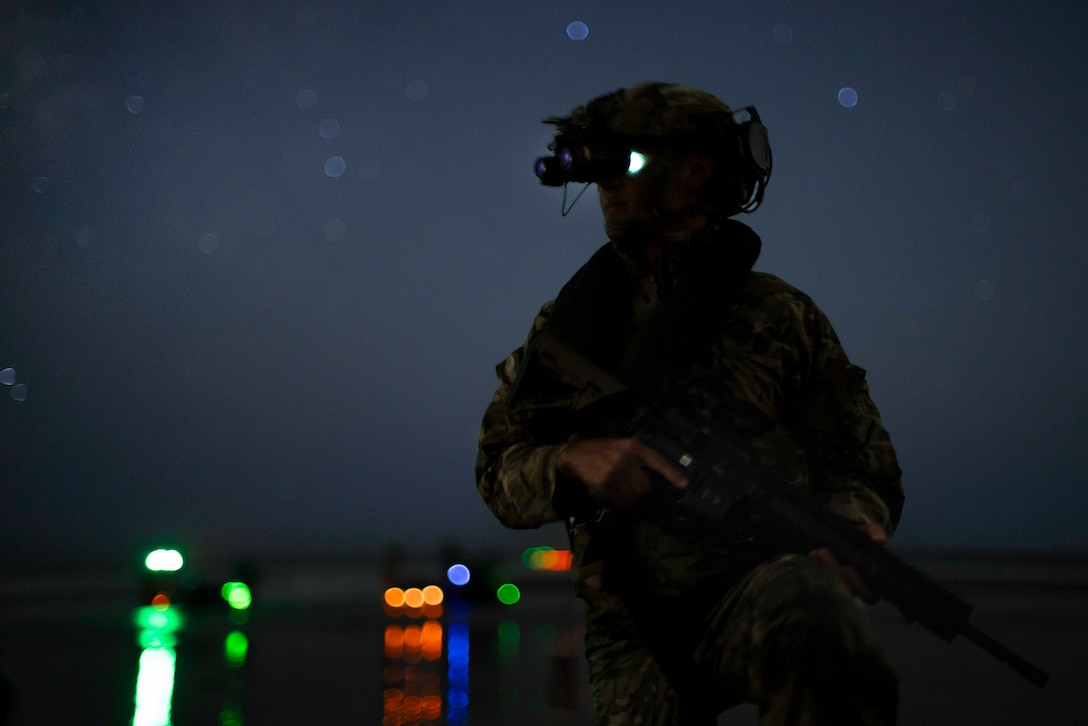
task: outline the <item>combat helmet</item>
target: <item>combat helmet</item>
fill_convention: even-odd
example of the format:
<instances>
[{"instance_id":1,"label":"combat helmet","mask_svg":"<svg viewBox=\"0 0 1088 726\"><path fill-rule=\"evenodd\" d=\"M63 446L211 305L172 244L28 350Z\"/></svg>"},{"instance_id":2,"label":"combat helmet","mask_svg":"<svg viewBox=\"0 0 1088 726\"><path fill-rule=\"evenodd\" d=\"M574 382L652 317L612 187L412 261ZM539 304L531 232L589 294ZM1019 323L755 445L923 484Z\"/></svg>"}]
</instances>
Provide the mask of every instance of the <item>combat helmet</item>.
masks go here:
<instances>
[{"instance_id":1,"label":"combat helmet","mask_svg":"<svg viewBox=\"0 0 1088 726\"><path fill-rule=\"evenodd\" d=\"M542 183L549 186L564 186L569 182L595 182L610 175L629 171L634 146L667 143L680 148L710 152L719 159L719 171L708 187L707 203L714 211L727 216L743 211L751 212L760 205L771 171L771 157L766 130L753 106L736 112L710 92L684 85L647 82L600 96L562 116L547 117L543 122L556 126L556 136L548 146L554 155L537 159L536 172Z\"/></svg>"}]
</instances>

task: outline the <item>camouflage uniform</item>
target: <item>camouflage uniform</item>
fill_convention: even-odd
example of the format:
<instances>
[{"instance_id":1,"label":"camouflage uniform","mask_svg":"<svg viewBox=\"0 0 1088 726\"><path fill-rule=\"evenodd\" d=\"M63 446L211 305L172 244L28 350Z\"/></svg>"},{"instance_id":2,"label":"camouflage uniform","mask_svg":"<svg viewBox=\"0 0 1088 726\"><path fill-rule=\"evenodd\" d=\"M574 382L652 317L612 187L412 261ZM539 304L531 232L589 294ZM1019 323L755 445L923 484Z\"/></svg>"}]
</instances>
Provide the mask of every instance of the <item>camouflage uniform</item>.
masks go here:
<instances>
[{"instance_id":1,"label":"camouflage uniform","mask_svg":"<svg viewBox=\"0 0 1088 726\"><path fill-rule=\"evenodd\" d=\"M568 439L559 423L558 434L541 435L530 412L512 411L506 401L526 356L524 345L497 367L499 387L483 419L476 470L479 493L504 526L531 529L556 521L566 522L571 539L576 593L588 603L586 645L596 726L713 724L713 714L738 701L759 703L763 724L835 723L882 724L895 722L896 678L881 653L872 628L835 572L805 555L790 554L742 529L710 538L679 516L653 504L600 512L571 507L569 493L580 484L557 478L556 462ZM831 511L858 523L877 522L891 535L899 517L903 496L895 453L866 387L864 371L849 362L829 322L808 296L772 275L749 271L713 321L713 336L701 351L702 360L721 373L720 383L733 397L758 409L775 424L752 441L762 466L790 484L813 493ZM647 321L677 281L678 266L693 245L720 242L724 227L714 222L694 235L674 235L667 243L665 274L659 281L614 243L631 281L628 325L635 329ZM545 304L531 327L530 339L548 326L554 301ZM595 434L620 433L604 423Z\"/></svg>"}]
</instances>

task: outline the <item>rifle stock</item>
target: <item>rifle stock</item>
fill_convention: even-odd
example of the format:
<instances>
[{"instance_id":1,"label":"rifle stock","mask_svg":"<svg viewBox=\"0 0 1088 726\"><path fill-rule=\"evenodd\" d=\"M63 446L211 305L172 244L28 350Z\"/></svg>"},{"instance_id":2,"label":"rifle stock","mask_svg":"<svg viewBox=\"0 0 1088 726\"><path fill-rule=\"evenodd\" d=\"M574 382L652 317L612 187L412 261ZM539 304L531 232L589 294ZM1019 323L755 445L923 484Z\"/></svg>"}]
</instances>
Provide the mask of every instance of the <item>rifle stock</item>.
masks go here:
<instances>
[{"instance_id":1,"label":"rifle stock","mask_svg":"<svg viewBox=\"0 0 1088 726\"><path fill-rule=\"evenodd\" d=\"M972 606L864 534L855 524L836 516L804 492L776 480L760 467L747 437L704 416L671 403L643 403L635 420L636 435L665 456L688 478L689 486L683 492L667 487L680 510L691 519L711 526L742 517L751 525L768 531L788 550L805 553L827 547L840 564L853 566L872 591L899 609L907 620L918 622L948 642L960 635L975 643L1041 689L1050 676L969 622ZM536 337L530 347L530 356L577 391L571 408L582 408L604 397L628 390L625 385L558 339L545 333Z\"/></svg>"}]
</instances>

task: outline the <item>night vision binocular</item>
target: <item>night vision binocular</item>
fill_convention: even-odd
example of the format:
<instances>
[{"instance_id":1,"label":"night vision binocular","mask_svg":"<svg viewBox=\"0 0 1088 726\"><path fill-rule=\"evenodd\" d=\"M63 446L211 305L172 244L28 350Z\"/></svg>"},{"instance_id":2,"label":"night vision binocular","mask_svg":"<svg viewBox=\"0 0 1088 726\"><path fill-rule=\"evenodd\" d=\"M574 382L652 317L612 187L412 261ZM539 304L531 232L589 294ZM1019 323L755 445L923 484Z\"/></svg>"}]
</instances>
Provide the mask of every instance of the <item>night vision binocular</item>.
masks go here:
<instances>
[{"instance_id":1,"label":"night vision binocular","mask_svg":"<svg viewBox=\"0 0 1088 726\"><path fill-rule=\"evenodd\" d=\"M569 182L579 182L592 183L622 174L638 172L645 158L631 149L625 139L609 134L603 134L583 128L572 128L558 133L552 145L554 152L553 156L539 157L535 163L535 174L545 186L560 187Z\"/></svg>"},{"instance_id":2,"label":"night vision binocular","mask_svg":"<svg viewBox=\"0 0 1088 726\"><path fill-rule=\"evenodd\" d=\"M730 163L736 164L739 175L748 178L748 199L738 200L739 211L750 212L760 205L765 187L771 175L772 161L766 126L762 124L755 107L749 106L720 118L716 126L700 136L679 138L657 137L634 139L585 127L573 127L560 130L549 147L554 154L537 158L533 169L543 185L560 188L570 182L591 183L626 174L637 174L647 162L644 155L632 149L633 145L673 143L711 152L721 152L733 158Z\"/></svg>"}]
</instances>

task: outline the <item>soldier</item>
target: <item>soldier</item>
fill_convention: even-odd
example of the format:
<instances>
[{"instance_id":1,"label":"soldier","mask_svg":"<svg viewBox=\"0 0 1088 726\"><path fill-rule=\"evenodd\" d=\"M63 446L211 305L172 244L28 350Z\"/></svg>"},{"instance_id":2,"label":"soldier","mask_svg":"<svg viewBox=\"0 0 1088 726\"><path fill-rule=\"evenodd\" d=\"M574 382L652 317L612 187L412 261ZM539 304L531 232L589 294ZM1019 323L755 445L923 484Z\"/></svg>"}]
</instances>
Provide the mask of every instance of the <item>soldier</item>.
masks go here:
<instances>
[{"instance_id":1,"label":"soldier","mask_svg":"<svg viewBox=\"0 0 1088 726\"><path fill-rule=\"evenodd\" d=\"M729 217L758 207L770 174L770 150L754 107L737 114L710 93L678 84L646 83L609 93L548 122L558 127L552 157L537 160L542 182L596 181L608 240L540 312L528 340L546 330L619 378L645 391L668 396L678 375L692 369L711 370L724 392L758 410L774 424L752 441L762 467L818 498L828 510L856 523L877 542L886 542L899 519L903 497L896 457L860 368L850 363L829 322L809 297L775 276L752 270L761 242L751 229ZM894 724L897 705L897 677L883 655L874 630L853 597L871 597L852 569L839 567L828 550L794 554L742 523L708 534L666 505L659 487L686 487L684 476L663 457L629 432L629 420L615 412L584 416L550 405L563 397L532 364L523 345L498 366L499 387L483 418L476 469L479 492L502 524L518 529L565 521L572 542L575 590L587 603L586 646L596 726L714 724L717 713L738 702L758 703L761 724Z\"/></svg>"}]
</instances>

